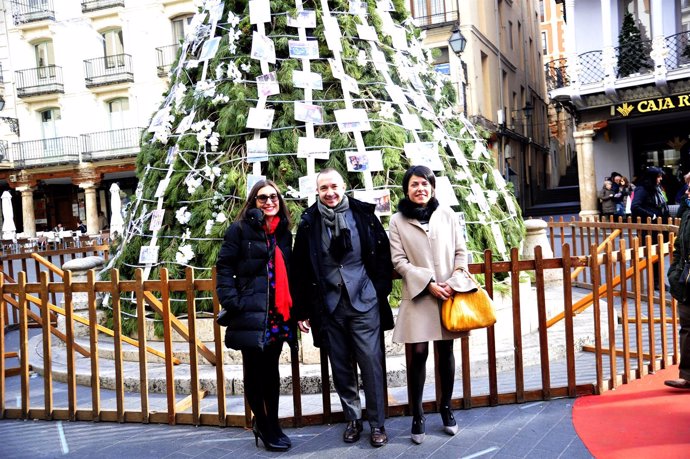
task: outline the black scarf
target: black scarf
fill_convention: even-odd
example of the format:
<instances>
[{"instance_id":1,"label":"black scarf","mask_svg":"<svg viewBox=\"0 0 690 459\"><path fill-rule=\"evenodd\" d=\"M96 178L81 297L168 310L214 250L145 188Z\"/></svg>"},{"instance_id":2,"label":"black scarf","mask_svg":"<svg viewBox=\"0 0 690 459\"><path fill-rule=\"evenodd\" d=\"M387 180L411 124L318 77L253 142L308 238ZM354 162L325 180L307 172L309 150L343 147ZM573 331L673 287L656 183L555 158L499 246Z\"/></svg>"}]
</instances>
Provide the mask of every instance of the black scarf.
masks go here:
<instances>
[{"instance_id":1,"label":"black scarf","mask_svg":"<svg viewBox=\"0 0 690 459\"><path fill-rule=\"evenodd\" d=\"M439 206L439 202L435 197L431 197L426 206L421 206L412 202L406 197L398 202L398 209L406 218L415 219L421 222L428 222L430 219L432 214Z\"/></svg>"},{"instance_id":2,"label":"black scarf","mask_svg":"<svg viewBox=\"0 0 690 459\"><path fill-rule=\"evenodd\" d=\"M317 206L321 216L323 225L322 237L329 247L329 252L336 261L340 261L345 254L353 250L350 231L345 220L345 214L349 209L349 200L345 195L341 202L334 208L330 208L326 206L318 199ZM328 239L328 230L330 230L330 242Z\"/></svg>"}]
</instances>

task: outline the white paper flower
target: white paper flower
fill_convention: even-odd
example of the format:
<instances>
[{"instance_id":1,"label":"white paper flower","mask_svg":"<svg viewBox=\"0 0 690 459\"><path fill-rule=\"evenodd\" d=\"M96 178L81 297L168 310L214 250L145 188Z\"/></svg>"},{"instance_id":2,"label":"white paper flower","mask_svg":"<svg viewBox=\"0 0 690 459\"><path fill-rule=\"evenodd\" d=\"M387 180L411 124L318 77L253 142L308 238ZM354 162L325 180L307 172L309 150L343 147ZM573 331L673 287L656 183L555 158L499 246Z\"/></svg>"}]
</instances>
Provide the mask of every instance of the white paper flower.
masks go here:
<instances>
[{"instance_id":1,"label":"white paper flower","mask_svg":"<svg viewBox=\"0 0 690 459\"><path fill-rule=\"evenodd\" d=\"M227 221L227 217L224 212L219 212L216 216L215 218L216 222L221 224Z\"/></svg>"},{"instance_id":2,"label":"white paper flower","mask_svg":"<svg viewBox=\"0 0 690 459\"><path fill-rule=\"evenodd\" d=\"M204 81L200 81L196 83L195 90L195 96L198 97L202 96L211 98L215 96L216 89L216 85L214 81L210 80L206 80Z\"/></svg>"},{"instance_id":3,"label":"white paper flower","mask_svg":"<svg viewBox=\"0 0 690 459\"><path fill-rule=\"evenodd\" d=\"M468 177L468 175L463 171L465 170L460 170L456 172L455 177L456 181L461 182L466 181Z\"/></svg>"},{"instance_id":4,"label":"white paper flower","mask_svg":"<svg viewBox=\"0 0 690 459\"><path fill-rule=\"evenodd\" d=\"M212 230L213 225L215 224L215 220L214 219L210 219L206 221L205 228L205 233L206 235L210 235Z\"/></svg>"},{"instance_id":5,"label":"white paper flower","mask_svg":"<svg viewBox=\"0 0 690 459\"><path fill-rule=\"evenodd\" d=\"M186 264L193 259L195 255L191 245L185 244L177 248L178 250L176 254L176 262L180 264Z\"/></svg>"},{"instance_id":6,"label":"white paper flower","mask_svg":"<svg viewBox=\"0 0 690 459\"><path fill-rule=\"evenodd\" d=\"M241 66L242 71L247 72L249 72L251 68L251 65L248 63L243 63L245 64L241 64L240 68Z\"/></svg>"},{"instance_id":7,"label":"white paper flower","mask_svg":"<svg viewBox=\"0 0 690 459\"><path fill-rule=\"evenodd\" d=\"M187 185L188 193L192 195L201 184L202 182L202 178L200 177L194 177L194 176L190 174L185 180L185 184Z\"/></svg>"},{"instance_id":8,"label":"white paper flower","mask_svg":"<svg viewBox=\"0 0 690 459\"><path fill-rule=\"evenodd\" d=\"M395 110L392 105L393 104L388 103L384 103L381 107L379 114L381 118L388 119L393 119L395 114Z\"/></svg>"},{"instance_id":9,"label":"white paper flower","mask_svg":"<svg viewBox=\"0 0 690 459\"><path fill-rule=\"evenodd\" d=\"M181 238L183 242L191 238L191 230L190 228L186 228L184 234L183 232L182 238Z\"/></svg>"},{"instance_id":10,"label":"white paper flower","mask_svg":"<svg viewBox=\"0 0 690 459\"><path fill-rule=\"evenodd\" d=\"M227 19L227 23L233 27L233 28L237 26L240 22L240 18L231 11L228 14Z\"/></svg>"},{"instance_id":11,"label":"white paper flower","mask_svg":"<svg viewBox=\"0 0 690 459\"><path fill-rule=\"evenodd\" d=\"M186 225L189 221L191 217L191 212L187 211L187 206L184 206L176 211L175 215L178 222L182 225Z\"/></svg>"},{"instance_id":12,"label":"white paper flower","mask_svg":"<svg viewBox=\"0 0 690 459\"><path fill-rule=\"evenodd\" d=\"M494 190L487 190L486 193L486 198L490 205L495 205L497 201L499 194Z\"/></svg>"},{"instance_id":13,"label":"white paper flower","mask_svg":"<svg viewBox=\"0 0 690 459\"><path fill-rule=\"evenodd\" d=\"M215 69L215 79L218 80L222 79L225 73L224 64L225 63L220 63Z\"/></svg>"},{"instance_id":14,"label":"white paper flower","mask_svg":"<svg viewBox=\"0 0 690 459\"><path fill-rule=\"evenodd\" d=\"M211 147L211 151L215 153L218 149L219 139L219 134L218 132L214 132L208 137L207 141Z\"/></svg>"}]
</instances>

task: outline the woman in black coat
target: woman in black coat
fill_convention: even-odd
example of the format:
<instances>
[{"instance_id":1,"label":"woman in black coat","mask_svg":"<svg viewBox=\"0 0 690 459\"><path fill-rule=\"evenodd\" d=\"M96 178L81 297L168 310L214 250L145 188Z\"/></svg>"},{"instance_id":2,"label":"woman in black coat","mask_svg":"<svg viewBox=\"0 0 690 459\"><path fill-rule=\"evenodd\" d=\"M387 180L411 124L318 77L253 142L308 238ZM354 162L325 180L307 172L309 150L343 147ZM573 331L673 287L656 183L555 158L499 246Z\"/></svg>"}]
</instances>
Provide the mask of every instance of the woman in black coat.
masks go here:
<instances>
[{"instance_id":1,"label":"woman in black coat","mask_svg":"<svg viewBox=\"0 0 690 459\"><path fill-rule=\"evenodd\" d=\"M290 439L281 430L278 419L279 391L280 386L279 359L284 341L296 346L296 328L290 313L292 305L287 272L291 251L292 239L289 214L276 184L269 180L261 180L254 185L238 218L226 232L217 263L217 293L224 312L218 323L226 326L225 343L228 348L241 350L244 368L244 387L247 400L254 415L253 430L257 447L259 437L267 450L286 451L291 445Z\"/></svg>"},{"instance_id":2,"label":"woman in black coat","mask_svg":"<svg viewBox=\"0 0 690 459\"><path fill-rule=\"evenodd\" d=\"M678 214L681 220L674 246L673 260L668 272L668 278L671 294L677 301L677 306L679 322L680 359L679 366L679 379L666 380L665 385L679 389L690 389L690 287L683 278L688 275L683 273L685 264L690 258L690 210L689 206L690 196L690 190L686 190L685 197L680 203Z\"/></svg>"}]
</instances>

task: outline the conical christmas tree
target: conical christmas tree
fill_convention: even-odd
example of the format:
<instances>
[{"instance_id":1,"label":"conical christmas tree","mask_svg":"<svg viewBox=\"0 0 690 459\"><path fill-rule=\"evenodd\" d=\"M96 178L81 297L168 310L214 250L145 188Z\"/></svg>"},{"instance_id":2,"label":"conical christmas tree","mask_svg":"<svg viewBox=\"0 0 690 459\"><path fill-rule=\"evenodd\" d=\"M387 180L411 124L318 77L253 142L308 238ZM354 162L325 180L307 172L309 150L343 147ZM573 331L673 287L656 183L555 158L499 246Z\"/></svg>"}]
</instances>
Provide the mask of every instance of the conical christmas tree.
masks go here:
<instances>
[{"instance_id":1,"label":"conical christmas tree","mask_svg":"<svg viewBox=\"0 0 690 459\"><path fill-rule=\"evenodd\" d=\"M355 197L375 202L385 224L401 195L401 178L411 164L425 164L437 172L437 198L464 214L469 246L477 261L488 247L500 258L520 242L524 231L519 208L474 126L452 108L456 97L451 84L433 69L431 54L421 48L420 33L414 26L403 1L206 1L193 20L171 75L170 89L158 112L154 114L137 163L139 186L129 206L122 236L116 241L110 266L120 268L121 278L132 278L135 267L145 268L145 277L156 278L161 267L169 268L171 278L182 277L187 266L194 267L196 278L208 278L217 259L223 235L241 207L250 185L261 175L275 181L284 192L294 220L315 198L315 173L327 166L341 171Z\"/></svg>"},{"instance_id":2,"label":"conical christmas tree","mask_svg":"<svg viewBox=\"0 0 690 459\"><path fill-rule=\"evenodd\" d=\"M625 77L639 72L643 69L650 69L654 66L649 62L650 46L649 41L643 41L641 32L636 24L633 16L630 12L626 12L624 18L618 38L619 43L618 52L618 77Z\"/></svg>"}]
</instances>

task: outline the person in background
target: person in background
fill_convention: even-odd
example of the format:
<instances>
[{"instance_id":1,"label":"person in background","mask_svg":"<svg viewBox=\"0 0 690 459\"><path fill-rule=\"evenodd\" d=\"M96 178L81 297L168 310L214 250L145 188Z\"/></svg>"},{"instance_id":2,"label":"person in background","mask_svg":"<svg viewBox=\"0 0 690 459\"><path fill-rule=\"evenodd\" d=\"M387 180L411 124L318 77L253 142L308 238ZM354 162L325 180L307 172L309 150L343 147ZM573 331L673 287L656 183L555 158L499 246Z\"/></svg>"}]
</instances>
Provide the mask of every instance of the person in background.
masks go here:
<instances>
[{"instance_id":1,"label":"person in background","mask_svg":"<svg viewBox=\"0 0 690 459\"><path fill-rule=\"evenodd\" d=\"M59 235L60 232L65 231L64 227L61 222L57 223L56 227L53 228L53 231Z\"/></svg>"},{"instance_id":2,"label":"person in background","mask_svg":"<svg viewBox=\"0 0 690 459\"><path fill-rule=\"evenodd\" d=\"M614 199L616 193L613 189L613 182L610 180L605 180L602 189L598 192L598 197L601 203L602 213L602 217L607 219L614 214L616 209L616 205Z\"/></svg>"},{"instance_id":3,"label":"person in background","mask_svg":"<svg viewBox=\"0 0 690 459\"><path fill-rule=\"evenodd\" d=\"M77 230L80 231L81 234L85 234L87 231L87 226L80 220L78 220Z\"/></svg>"},{"instance_id":4,"label":"person in background","mask_svg":"<svg viewBox=\"0 0 690 459\"><path fill-rule=\"evenodd\" d=\"M680 353L679 372L679 379L667 380L663 384L678 389L690 390L690 293L686 284L682 277L684 265L690 257L690 190L686 190L684 198L680 201L677 217L681 218L677 237L674 244L673 260L667 274L671 294L677 301L677 306L679 322L679 349Z\"/></svg>"},{"instance_id":5,"label":"person in background","mask_svg":"<svg viewBox=\"0 0 690 459\"><path fill-rule=\"evenodd\" d=\"M107 228L108 226L108 221L103 211L99 211L98 214L99 231L101 231Z\"/></svg>"},{"instance_id":6,"label":"person in background","mask_svg":"<svg viewBox=\"0 0 690 459\"><path fill-rule=\"evenodd\" d=\"M630 182L625 176L621 176L618 186L618 193L615 194L614 197L616 204L615 215L625 217L630 213L630 201L633 190L633 186Z\"/></svg>"},{"instance_id":7,"label":"person in background","mask_svg":"<svg viewBox=\"0 0 690 459\"><path fill-rule=\"evenodd\" d=\"M303 213L296 235L291 268L298 326L304 334L313 329L315 346L326 348L331 365L333 382L340 399L347 425L343 434L343 442L350 443L357 442L363 429L361 401L354 362L359 366L366 402L367 417L371 428L370 445L380 448L389 441L384 425L386 395L384 388L382 330L393 328L393 316L388 300L392 287L392 268L389 241L384 229L374 212L375 206L346 196L344 179L335 169L326 168L317 175L318 201Z\"/></svg>"},{"instance_id":8,"label":"person in background","mask_svg":"<svg viewBox=\"0 0 690 459\"><path fill-rule=\"evenodd\" d=\"M280 388L279 359L285 341L291 346L297 346L295 325L291 314L292 302L287 269L291 257L292 237L289 214L278 186L271 180L261 180L254 185L237 219L226 231L217 262L217 292L220 303L228 318L224 342L227 347L241 351L244 369L244 386L246 398L254 415L253 428L256 446L260 438L267 451L287 451L291 446L291 441L280 427L278 415Z\"/></svg>"},{"instance_id":9,"label":"person in background","mask_svg":"<svg viewBox=\"0 0 690 459\"><path fill-rule=\"evenodd\" d=\"M476 290L476 285L469 275L466 245L458 217L452 209L446 206L441 206L435 196L435 176L429 168L419 165L410 168L403 177L402 186L404 197L398 204L398 212L391 217L389 228L392 260L394 268L402 277L402 296L393 336L394 342L407 344L411 351L411 365L408 369L408 381L411 398L409 402L412 412L411 441L419 445L425 440L425 420L423 408L423 393L426 376L426 363L429 351L429 342L433 340L438 350L438 363L441 391L439 409L445 432L454 436L459 430L451 409L451 401L455 376L454 340L467 334L447 331L442 325L440 315L441 303L455 293Z\"/></svg>"},{"instance_id":10,"label":"person in background","mask_svg":"<svg viewBox=\"0 0 690 459\"><path fill-rule=\"evenodd\" d=\"M690 172L683 176L683 183L681 187L678 191L675 197L675 202L679 204L683 204L682 203L685 199L685 195L687 190L688 190L690 183ZM678 216L680 215L679 213Z\"/></svg>"}]
</instances>

